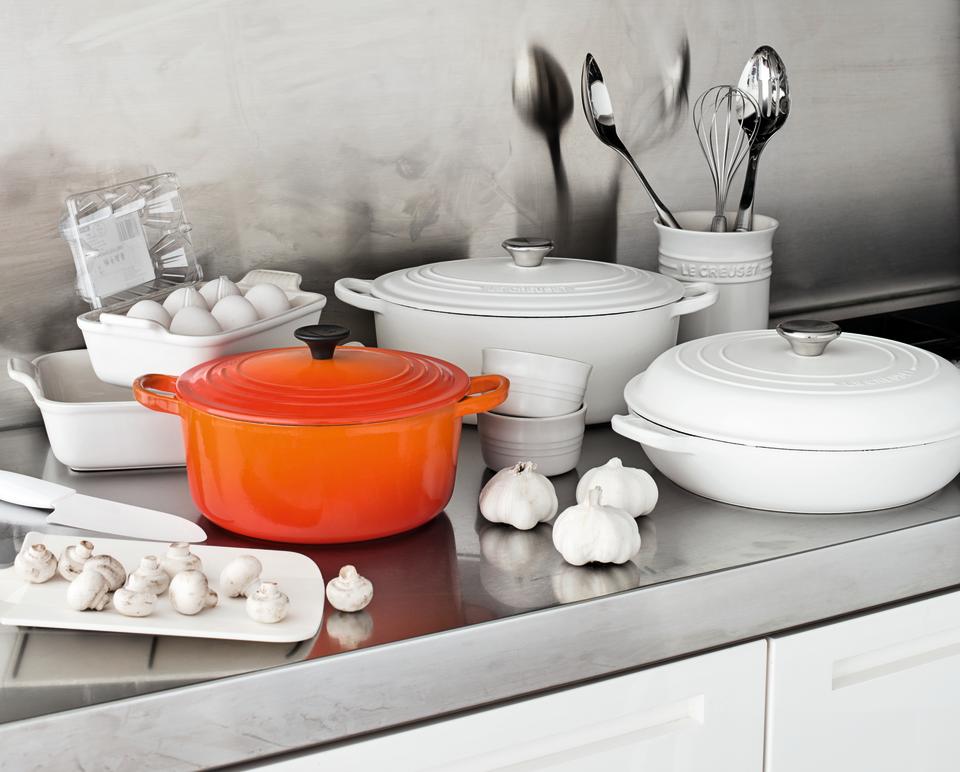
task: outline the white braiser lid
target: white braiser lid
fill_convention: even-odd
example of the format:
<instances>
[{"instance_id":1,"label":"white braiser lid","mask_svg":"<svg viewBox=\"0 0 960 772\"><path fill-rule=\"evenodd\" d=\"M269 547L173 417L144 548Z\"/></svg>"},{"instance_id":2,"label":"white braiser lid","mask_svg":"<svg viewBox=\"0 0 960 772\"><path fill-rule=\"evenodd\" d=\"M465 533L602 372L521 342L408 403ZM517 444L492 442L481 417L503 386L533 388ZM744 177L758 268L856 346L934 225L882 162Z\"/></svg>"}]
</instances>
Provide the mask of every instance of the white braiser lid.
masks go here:
<instances>
[{"instance_id":1,"label":"white braiser lid","mask_svg":"<svg viewBox=\"0 0 960 772\"><path fill-rule=\"evenodd\" d=\"M374 280L371 294L384 300L408 307L458 314L506 317L560 317L600 315L631 312L671 304L683 297L683 285L673 278L629 266L586 260L545 257L554 245L546 239L509 239L502 244L512 255L492 258L473 258L433 263L388 273Z\"/></svg>"},{"instance_id":2,"label":"white braiser lid","mask_svg":"<svg viewBox=\"0 0 960 772\"><path fill-rule=\"evenodd\" d=\"M942 358L913 346L871 336L841 333L837 324L800 320L784 323L775 330L728 333L687 342L658 356L645 372L633 378L625 388L625 400L632 411L656 423L684 433L733 443L778 448L814 450L869 450L922 444L960 436L960 370Z\"/></svg>"}]
</instances>

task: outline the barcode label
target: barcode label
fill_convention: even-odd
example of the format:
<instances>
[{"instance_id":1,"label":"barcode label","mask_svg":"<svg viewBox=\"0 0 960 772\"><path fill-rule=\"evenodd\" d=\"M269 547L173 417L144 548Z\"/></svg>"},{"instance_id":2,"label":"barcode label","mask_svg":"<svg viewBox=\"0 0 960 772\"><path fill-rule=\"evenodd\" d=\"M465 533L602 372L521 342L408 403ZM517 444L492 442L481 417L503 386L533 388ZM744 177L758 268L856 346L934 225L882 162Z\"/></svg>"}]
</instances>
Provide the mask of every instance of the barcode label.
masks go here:
<instances>
[{"instance_id":1,"label":"barcode label","mask_svg":"<svg viewBox=\"0 0 960 772\"><path fill-rule=\"evenodd\" d=\"M121 241L128 241L141 237L141 230L137 218L124 217L116 220L117 231Z\"/></svg>"}]
</instances>

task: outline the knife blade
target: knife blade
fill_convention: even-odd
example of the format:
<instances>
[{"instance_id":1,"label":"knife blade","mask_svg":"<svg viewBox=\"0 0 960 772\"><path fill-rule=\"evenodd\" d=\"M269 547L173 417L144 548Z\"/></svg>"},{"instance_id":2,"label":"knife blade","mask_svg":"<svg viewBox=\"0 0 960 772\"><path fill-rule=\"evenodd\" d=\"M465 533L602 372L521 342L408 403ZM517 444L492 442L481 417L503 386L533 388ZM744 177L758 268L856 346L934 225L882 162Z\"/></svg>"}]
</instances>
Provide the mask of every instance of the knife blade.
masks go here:
<instances>
[{"instance_id":1,"label":"knife blade","mask_svg":"<svg viewBox=\"0 0 960 772\"><path fill-rule=\"evenodd\" d=\"M47 523L141 539L169 542L178 541L194 543L206 541L206 533L199 525L182 517L168 513L121 503L77 493L74 489L59 484L0 469L0 500L19 505L38 509L53 510L46 518Z\"/></svg>"}]
</instances>

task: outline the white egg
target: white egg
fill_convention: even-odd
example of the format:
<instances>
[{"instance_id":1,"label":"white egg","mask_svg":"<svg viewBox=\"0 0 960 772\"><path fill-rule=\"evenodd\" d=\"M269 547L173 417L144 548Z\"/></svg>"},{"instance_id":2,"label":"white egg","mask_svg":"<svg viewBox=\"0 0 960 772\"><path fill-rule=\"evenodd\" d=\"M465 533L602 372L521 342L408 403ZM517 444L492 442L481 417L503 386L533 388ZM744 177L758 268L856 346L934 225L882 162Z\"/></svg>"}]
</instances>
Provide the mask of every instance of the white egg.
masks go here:
<instances>
[{"instance_id":1,"label":"white egg","mask_svg":"<svg viewBox=\"0 0 960 772\"><path fill-rule=\"evenodd\" d=\"M255 308L262 319L282 313L290 308L290 303L284 291L275 285L267 283L255 285L246 291L245 297Z\"/></svg>"},{"instance_id":2,"label":"white egg","mask_svg":"<svg viewBox=\"0 0 960 772\"><path fill-rule=\"evenodd\" d=\"M174 316L169 329L171 333L182 335L209 335L222 332L222 328L208 309L194 306L187 306L179 310Z\"/></svg>"},{"instance_id":3,"label":"white egg","mask_svg":"<svg viewBox=\"0 0 960 772\"><path fill-rule=\"evenodd\" d=\"M150 320L159 323L165 328L169 328L172 318L170 313L158 302L151 300L140 300L127 311L127 317Z\"/></svg>"},{"instance_id":4,"label":"white egg","mask_svg":"<svg viewBox=\"0 0 960 772\"><path fill-rule=\"evenodd\" d=\"M197 307L208 311L207 303L196 289L192 287L182 287L175 290L164 300L163 306L166 311L175 317L178 312L183 308L188 307Z\"/></svg>"},{"instance_id":5,"label":"white egg","mask_svg":"<svg viewBox=\"0 0 960 772\"><path fill-rule=\"evenodd\" d=\"M226 296L217 301L211 312L223 330L229 330L251 324L259 320L258 312L251 302L240 294Z\"/></svg>"},{"instance_id":6,"label":"white egg","mask_svg":"<svg viewBox=\"0 0 960 772\"><path fill-rule=\"evenodd\" d=\"M204 284L199 291L202 296L211 310L214 308L218 301L228 296L240 295L241 293L238 287L226 276L221 276L216 279Z\"/></svg>"}]
</instances>

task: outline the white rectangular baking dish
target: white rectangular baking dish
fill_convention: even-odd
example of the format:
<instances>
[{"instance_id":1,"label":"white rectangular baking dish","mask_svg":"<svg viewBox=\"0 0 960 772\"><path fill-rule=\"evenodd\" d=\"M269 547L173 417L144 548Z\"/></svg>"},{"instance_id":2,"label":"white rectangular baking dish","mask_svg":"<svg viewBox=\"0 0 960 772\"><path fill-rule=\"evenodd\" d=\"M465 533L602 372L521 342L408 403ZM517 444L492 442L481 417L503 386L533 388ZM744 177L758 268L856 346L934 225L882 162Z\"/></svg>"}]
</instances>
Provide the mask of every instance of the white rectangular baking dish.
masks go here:
<instances>
[{"instance_id":1,"label":"white rectangular baking dish","mask_svg":"<svg viewBox=\"0 0 960 772\"><path fill-rule=\"evenodd\" d=\"M316 323L326 303L325 295L300 290L301 275L293 272L259 269L248 272L237 285L243 291L256 284L272 283L284 290L292 306L287 312L232 330L208 336L175 335L154 321L125 317L126 311L136 302L145 298L161 301L173 288L85 313L77 318L96 376L107 383L128 387L141 375L153 372L178 376L195 365L221 356L248 351L297 345L292 332L300 326Z\"/></svg>"},{"instance_id":2,"label":"white rectangular baking dish","mask_svg":"<svg viewBox=\"0 0 960 772\"><path fill-rule=\"evenodd\" d=\"M96 378L86 349L49 353L30 361L12 357L8 362L8 375L27 388L41 412L53 454L63 464L78 471L179 466L185 463L184 450L179 417L150 411L135 401L131 389L103 383Z\"/></svg>"}]
</instances>

